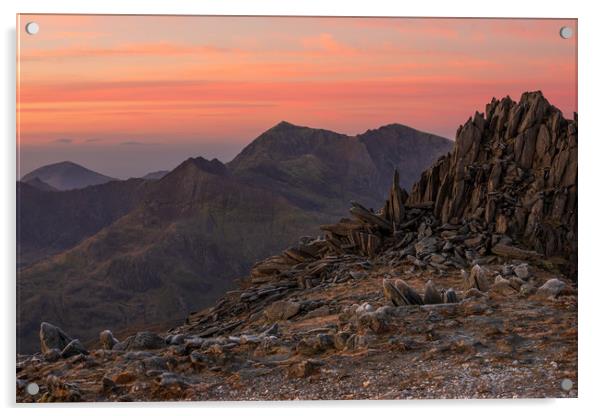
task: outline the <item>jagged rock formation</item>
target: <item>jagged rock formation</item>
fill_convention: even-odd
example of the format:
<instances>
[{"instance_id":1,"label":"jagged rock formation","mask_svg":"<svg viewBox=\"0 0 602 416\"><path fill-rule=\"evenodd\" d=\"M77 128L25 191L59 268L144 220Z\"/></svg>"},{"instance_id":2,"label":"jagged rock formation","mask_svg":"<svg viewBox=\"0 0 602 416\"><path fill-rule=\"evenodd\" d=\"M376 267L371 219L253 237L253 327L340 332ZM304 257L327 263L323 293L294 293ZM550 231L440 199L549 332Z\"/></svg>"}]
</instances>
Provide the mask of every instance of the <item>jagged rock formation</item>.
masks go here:
<instances>
[{"instance_id":1,"label":"jagged rock formation","mask_svg":"<svg viewBox=\"0 0 602 416\"><path fill-rule=\"evenodd\" d=\"M385 280L383 282L383 289L384 297L392 302L395 306L412 305L423 305L424 301L417 292L401 279L397 279L393 281Z\"/></svg>"},{"instance_id":2,"label":"jagged rock formation","mask_svg":"<svg viewBox=\"0 0 602 416\"><path fill-rule=\"evenodd\" d=\"M374 212L354 202L350 210L351 218L343 218L338 223L320 226L325 235L316 239L302 238L298 245L256 264L252 270L248 283L252 286L241 293L238 300L244 303L255 302L257 311L299 289L306 289L330 283L344 283L370 264L357 260L352 270L348 269L350 260L360 258L377 259L393 267L410 263L414 270L425 270L439 275L460 269L465 292L473 289L480 293L489 291L490 285L481 264L503 264L511 260L528 260L543 267L556 270L557 263L547 261L550 253L541 254L524 248L534 234L527 234L532 229L497 228L498 218L483 217L485 211L476 206L470 215L443 217L439 206L450 207L447 194L434 194L428 189L441 191L436 178L462 177L463 186L470 190L474 185L458 173L462 165L470 172L473 166L459 156L452 160L453 155L472 153L467 160L475 160L486 155L491 143L480 138L476 133L471 136L475 142L471 144L467 138L460 139L452 154L444 157L425 173L410 197L399 186L396 171L387 201L379 212ZM539 121L553 119L555 143L560 147L549 160L558 165L558 160L571 160L573 149L567 142L576 143L576 129L569 137L559 131L573 132L573 124L561 118L560 112L548 104L540 92L524 94L520 104L511 105L511 99L504 99L502 104L494 99L488 109L492 125L503 126L503 110L494 110L499 104L515 115L509 118L514 130L522 132L534 126ZM516 168L510 160L506 165L498 164L500 183L508 185L501 187L508 195L516 198L541 183L533 178L533 172L512 176L500 174ZM567 221L560 229L567 230L574 227L575 213L568 208L576 205L576 183L571 184L573 164L569 162L570 168L562 182L575 198L567 207ZM401 280L396 286L385 282L385 291L395 304L419 304L418 297L412 296L413 301L404 302L399 287L404 285ZM530 293L530 288L526 284L523 266L512 266L512 273L517 273L516 290ZM576 233L559 234L567 247L576 247ZM203 313L198 316L194 314L189 317L189 324L198 325L206 323L209 316ZM443 291L442 302L453 302L458 299L455 290ZM240 310L223 299L213 310ZM479 179L475 178L475 195L483 191ZM473 122L469 120L467 130L485 132L484 128L474 130ZM435 204L431 198L423 197L428 193L440 196ZM234 321L225 326L230 329L243 323ZM222 333L222 327L209 329L210 333ZM476 115L477 125L483 125L485 119ZM424 182L428 182L427 191L419 193ZM461 200L459 207L473 207ZM497 186L492 186L491 199L496 193ZM457 159L461 162L446 165L449 161ZM515 118L524 113L524 120ZM517 204L514 209L521 209L523 205ZM462 269L471 267L470 274ZM566 140L566 146L557 141ZM512 179L522 181L517 185ZM448 173L442 169L448 165Z\"/></svg>"},{"instance_id":3,"label":"jagged rock formation","mask_svg":"<svg viewBox=\"0 0 602 416\"><path fill-rule=\"evenodd\" d=\"M464 220L475 221L492 234L507 235L546 257L559 256L569 259L573 276L576 272L577 240L577 115L574 120L566 120L560 111L549 103L540 92L524 93L517 104L508 97L499 100L493 99L482 114L478 112L458 129L455 146L451 153L440 158L432 167L422 174L421 178L414 186L408 200L408 204L432 204L435 217L443 223L457 224ZM494 246L493 241L487 237L486 246Z\"/></svg>"}]
</instances>

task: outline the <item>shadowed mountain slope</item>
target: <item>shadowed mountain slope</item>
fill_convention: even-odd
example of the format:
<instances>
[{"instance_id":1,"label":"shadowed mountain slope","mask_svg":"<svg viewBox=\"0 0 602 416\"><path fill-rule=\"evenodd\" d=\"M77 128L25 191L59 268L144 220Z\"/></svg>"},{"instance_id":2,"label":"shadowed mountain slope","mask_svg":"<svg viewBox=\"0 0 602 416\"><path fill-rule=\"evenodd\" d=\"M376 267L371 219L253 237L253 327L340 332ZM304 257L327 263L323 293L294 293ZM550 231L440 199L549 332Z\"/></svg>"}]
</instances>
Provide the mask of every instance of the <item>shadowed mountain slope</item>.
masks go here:
<instances>
[{"instance_id":1,"label":"shadowed mountain slope","mask_svg":"<svg viewBox=\"0 0 602 416\"><path fill-rule=\"evenodd\" d=\"M139 178L126 181L114 181L100 185L88 187L84 189L59 192L50 192L41 190L29 183L17 182L17 266L21 267L72 247L87 237L94 234L131 210L138 202L141 196L145 192L147 183Z\"/></svg>"},{"instance_id":2,"label":"shadowed mountain slope","mask_svg":"<svg viewBox=\"0 0 602 416\"><path fill-rule=\"evenodd\" d=\"M226 167L216 160L209 162L199 158L188 160L155 184L135 209L74 248L22 270L18 279L19 305L18 327L20 349L29 350L37 343L37 329L40 319L50 319L81 334L83 339L90 339L104 326L121 328L171 322L202 306L206 306L230 287L235 277L244 275L257 260L294 242L300 236L308 233L327 217L318 213L305 212L277 194L243 184L229 174Z\"/></svg>"}]
</instances>

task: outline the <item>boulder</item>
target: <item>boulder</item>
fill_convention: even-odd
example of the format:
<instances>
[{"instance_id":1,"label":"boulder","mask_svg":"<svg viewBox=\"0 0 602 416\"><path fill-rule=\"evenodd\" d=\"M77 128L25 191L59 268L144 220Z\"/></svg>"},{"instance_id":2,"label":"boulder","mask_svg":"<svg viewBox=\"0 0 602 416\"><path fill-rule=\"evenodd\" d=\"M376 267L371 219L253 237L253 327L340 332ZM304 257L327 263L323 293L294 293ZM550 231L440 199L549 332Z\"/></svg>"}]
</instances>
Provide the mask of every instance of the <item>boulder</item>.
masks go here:
<instances>
[{"instance_id":1,"label":"boulder","mask_svg":"<svg viewBox=\"0 0 602 416\"><path fill-rule=\"evenodd\" d=\"M496 279L496 282L490 287L489 293L497 295L504 297L516 295L517 293L516 289L513 288L508 280L503 278L499 278L501 279ZM502 276L497 276L500 277Z\"/></svg>"},{"instance_id":2,"label":"boulder","mask_svg":"<svg viewBox=\"0 0 602 416\"><path fill-rule=\"evenodd\" d=\"M343 350L346 346L347 341L351 335L349 332L344 331L340 331L335 334L334 339L334 345L337 350Z\"/></svg>"},{"instance_id":3,"label":"boulder","mask_svg":"<svg viewBox=\"0 0 602 416\"><path fill-rule=\"evenodd\" d=\"M515 269L514 270L514 274L519 278L524 280L528 278L530 275L529 269L527 264L523 263L513 268Z\"/></svg>"},{"instance_id":4,"label":"boulder","mask_svg":"<svg viewBox=\"0 0 602 416\"><path fill-rule=\"evenodd\" d=\"M69 358L69 357L81 354L85 355L89 354L87 350L84 346L78 339L74 339L68 344L65 347L61 352L61 357L64 358Z\"/></svg>"},{"instance_id":5,"label":"boulder","mask_svg":"<svg viewBox=\"0 0 602 416\"><path fill-rule=\"evenodd\" d=\"M475 298L480 298L487 297L487 294L482 292L476 288L472 288L464 292L464 296L463 297L464 299Z\"/></svg>"},{"instance_id":6,"label":"boulder","mask_svg":"<svg viewBox=\"0 0 602 416\"><path fill-rule=\"evenodd\" d=\"M383 289L384 297L396 306L413 305L422 305L425 303L417 292L401 279L383 279Z\"/></svg>"},{"instance_id":7,"label":"boulder","mask_svg":"<svg viewBox=\"0 0 602 416\"><path fill-rule=\"evenodd\" d=\"M166 346L165 340L160 336L152 332L148 331L142 331L133 336L128 337L123 343L124 345L124 349L131 351L146 350L150 350L162 348Z\"/></svg>"},{"instance_id":8,"label":"boulder","mask_svg":"<svg viewBox=\"0 0 602 416\"><path fill-rule=\"evenodd\" d=\"M521 286L519 290L519 296L523 297L527 297L532 295L536 292L536 288L530 283L526 283Z\"/></svg>"},{"instance_id":9,"label":"boulder","mask_svg":"<svg viewBox=\"0 0 602 416\"><path fill-rule=\"evenodd\" d=\"M184 334L175 334L177 335L170 336L166 338L166 342L170 344L171 345L181 345L185 343L186 338ZM118 342L115 338L116 343Z\"/></svg>"},{"instance_id":10,"label":"boulder","mask_svg":"<svg viewBox=\"0 0 602 416\"><path fill-rule=\"evenodd\" d=\"M509 279L509 283L515 290L519 291L522 286L526 283L525 281L515 276L513 276Z\"/></svg>"},{"instance_id":11,"label":"boulder","mask_svg":"<svg viewBox=\"0 0 602 416\"><path fill-rule=\"evenodd\" d=\"M40 339L41 352L44 353L51 351L49 350L57 349L62 351L72 340L67 334L58 327L46 322L42 322L39 335Z\"/></svg>"},{"instance_id":12,"label":"boulder","mask_svg":"<svg viewBox=\"0 0 602 416\"><path fill-rule=\"evenodd\" d=\"M545 282L536 292L536 296L540 298L555 298L565 289L566 285L564 282L556 278L552 278Z\"/></svg>"},{"instance_id":13,"label":"boulder","mask_svg":"<svg viewBox=\"0 0 602 416\"><path fill-rule=\"evenodd\" d=\"M494 285L499 283L508 284L509 284L509 280L505 278L500 275L496 275L494 281Z\"/></svg>"},{"instance_id":14,"label":"boulder","mask_svg":"<svg viewBox=\"0 0 602 416\"><path fill-rule=\"evenodd\" d=\"M489 283L484 269L476 263L471 270L470 275L464 270L462 270L462 274L464 282L464 290L467 291L471 289L471 288L475 288L483 292L487 292L489 289Z\"/></svg>"},{"instance_id":15,"label":"boulder","mask_svg":"<svg viewBox=\"0 0 602 416\"><path fill-rule=\"evenodd\" d=\"M112 332L109 330L103 330L99 335L100 344L102 349L111 350L119 341L114 337Z\"/></svg>"},{"instance_id":16,"label":"boulder","mask_svg":"<svg viewBox=\"0 0 602 416\"><path fill-rule=\"evenodd\" d=\"M355 309L355 313L358 315L361 315L365 313L373 312L374 311L374 307L370 304L366 302L362 304Z\"/></svg>"},{"instance_id":17,"label":"boulder","mask_svg":"<svg viewBox=\"0 0 602 416\"><path fill-rule=\"evenodd\" d=\"M296 347L296 351L301 354L308 356L323 352L327 350L335 347L335 336L328 334L318 334L313 337L306 337L300 340Z\"/></svg>"},{"instance_id":18,"label":"boulder","mask_svg":"<svg viewBox=\"0 0 602 416\"><path fill-rule=\"evenodd\" d=\"M48 362L55 362L61 358L61 351L57 349L52 349L47 351L43 354L43 356L44 360Z\"/></svg>"},{"instance_id":19,"label":"boulder","mask_svg":"<svg viewBox=\"0 0 602 416\"><path fill-rule=\"evenodd\" d=\"M288 372L288 378L304 378L316 373L320 366L325 365L321 360L308 359L294 364L289 367Z\"/></svg>"},{"instance_id":20,"label":"boulder","mask_svg":"<svg viewBox=\"0 0 602 416\"><path fill-rule=\"evenodd\" d=\"M296 302L288 301L277 301L269 305L264 311L266 318L271 321L287 320L298 314L301 308L300 304Z\"/></svg>"},{"instance_id":21,"label":"boulder","mask_svg":"<svg viewBox=\"0 0 602 416\"><path fill-rule=\"evenodd\" d=\"M382 312L371 312L365 313L359 317L359 322L361 327L369 328L373 332L376 334L386 333L389 329L389 321L387 315L381 311Z\"/></svg>"},{"instance_id":22,"label":"boulder","mask_svg":"<svg viewBox=\"0 0 602 416\"><path fill-rule=\"evenodd\" d=\"M445 303L458 303L459 301L458 297L454 289L453 288L449 288L444 292L443 297Z\"/></svg>"},{"instance_id":23,"label":"boulder","mask_svg":"<svg viewBox=\"0 0 602 416\"><path fill-rule=\"evenodd\" d=\"M429 280L425 287L424 300L424 304L438 304L443 303L443 299L440 291L436 287L433 281Z\"/></svg>"}]
</instances>

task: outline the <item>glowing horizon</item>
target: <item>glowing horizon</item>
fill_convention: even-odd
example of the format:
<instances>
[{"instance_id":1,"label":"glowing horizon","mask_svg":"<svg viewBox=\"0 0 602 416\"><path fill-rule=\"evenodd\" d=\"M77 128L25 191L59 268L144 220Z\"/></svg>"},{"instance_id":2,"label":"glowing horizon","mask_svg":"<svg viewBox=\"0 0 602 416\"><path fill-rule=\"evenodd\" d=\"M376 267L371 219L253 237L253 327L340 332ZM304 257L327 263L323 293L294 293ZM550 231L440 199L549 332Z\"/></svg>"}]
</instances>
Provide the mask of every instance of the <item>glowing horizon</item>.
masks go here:
<instances>
[{"instance_id":1,"label":"glowing horizon","mask_svg":"<svg viewBox=\"0 0 602 416\"><path fill-rule=\"evenodd\" d=\"M577 110L576 20L510 19L335 18L67 15L21 15L19 22L19 138L24 168L65 156L79 163L83 161L108 175L124 176L168 167L151 165L163 154L172 154L171 166L181 155L231 158L255 137L282 120L352 135L387 124L398 123L453 139L457 127L493 98L509 95L516 101L524 91L539 90L570 119ZM150 156L112 166L111 155L124 158L125 147ZM35 19L41 31L33 37L24 33L24 24ZM573 27L576 36L566 41L557 32L564 25ZM108 160L95 160L94 155L103 154Z\"/></svg>"}]
</instances>

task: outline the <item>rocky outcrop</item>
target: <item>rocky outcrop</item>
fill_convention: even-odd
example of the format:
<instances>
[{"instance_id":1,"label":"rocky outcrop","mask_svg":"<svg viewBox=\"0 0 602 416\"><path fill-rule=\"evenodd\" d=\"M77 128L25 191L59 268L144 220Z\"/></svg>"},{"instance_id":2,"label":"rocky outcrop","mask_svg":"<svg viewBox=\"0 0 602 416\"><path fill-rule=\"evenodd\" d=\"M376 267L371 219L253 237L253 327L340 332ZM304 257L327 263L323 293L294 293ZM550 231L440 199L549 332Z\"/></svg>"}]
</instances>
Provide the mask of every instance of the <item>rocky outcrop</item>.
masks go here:
<instances>
[{"instance_id":1,"label":"rocky outcrop","mask_svg":"<svg viewBox=\"0 0 602 416\"><path fill-rule=\"evenodd\" d=\"M558 296L565 288L567 284L556 278L554 278L547 281L537 290L536 295L543 298L554 298Z\"/></svg>"},{"instance_id":2,"label":"rocky outcrop","mask_svg":"<svg viewBox=\"0 0 602 416\"><path fill-rule=\"evenodd\" d=\"M397 279L392 281L388 280L383 280L383 289L384 297L389 300L396 306L409 305L421 305L425 303L417 292L401 279Z\"/></svg>"},{"instance_id":3,"label":"rocky outcrop","mask_svg":"<svg viewBox=\"0 0 602 416\"><path fill-rule=\"evenodd\" d=\"M46 322L42 322L40 326L40 330L39 334L41 351L42 353L46 353L52 350L56 349L60 351L66 347L73 339L62 330L58 327Z\"/></svg>"},{"instance_id":4,"label":"rocky outcrop","mask_svg":"<svg viewBox=\"0 0 602 416\"><path fill-rule=\"evenodd\" d=\"M81 354L85 355L89 354L87 350L83 344L78 339L74 339L68 344L64 348L61 352L61 358L67 358Z\"/></svg>"},{"instance_id":5,"label":"rocky outcrop","mask_svg":"<svg viewBox=\"0 0 602 416\"><path fill-rule=\"evenodd\" d=\"M470 273L466 273L463 269L462 272L465 284L464 289L467 291L473 288L478 290L482 292L489 290L490 285L485 274L485 271L477 264L471 269Z\"/></svg>"},{"instance_id":6,"label":"rocky outcrop","mask_svg":"<svg viewBox=\"0 0 602 416\"><path fill-rule=\"evenodd\" d=\"M282 320L286 320L294 316L299 312L301 307L299 303L296 302L278 301L273 303L265 310L265 314L268 319L274 321Z\"/></svg>"},{"instance_id":7,"label":"rocky outcrop","mask_svg":"<svg viewBox=\"0 0 602 416\"><path fill-rule=\"evenodd\" d=\"M407 199L410 205L432 204L434 216L443 223L458 224L464 221L476 221L489 232L488 240L494 235L506 235L530 249L548 257L559 256L569 259L572 275L576 274L577 237L577 116L572 120L565 119L559 109L549 104L540 91L523 94L518 104L507 97L500 100L494 99L487 105L484 113L477 112L458 130L453 151L439 159L431 168L424 172ZM496 247L490 239L487 244L499 253L508 251L505 246Z\"/></svg>"},{"instance_id":8,"label":"rocky outcrop","mask_svg":"<svg viewBox=\"0 0 602 416\"><path fill-rule=\"evenodd\" d=\"M427 304L438 304L443 303L444 299L442 297L442 293L436 288L435 283L430 279L425 286L424 303Z\"/></svg>"},{"instance_id":9,"label":"rocky outcrop","mask_svg":"<svg viewBox=\"0 0 602 416\"><path fill-rule=\"evenodd\" d=\"M109 330L103 330L99 335L99 339L101 347L105 349L109 350L113 349L114 346L120 342L114 337L113 333Z\"/></svg>"},{"instance_id":10,"label":"rocky outcrop","mask_svg":"<svg viewBox=\"0 0 602 416\"><path fill-rule=\"evenodd\" d=\"M137 333L134 335L127 338L121 343L117 343L113 348L121 350L129 350L133 351L144 350L149 350L158 349L164 347L166 344L165 340L160 336L152 332L148 331L143 331Z\"/></svg>"}]
</instances>

